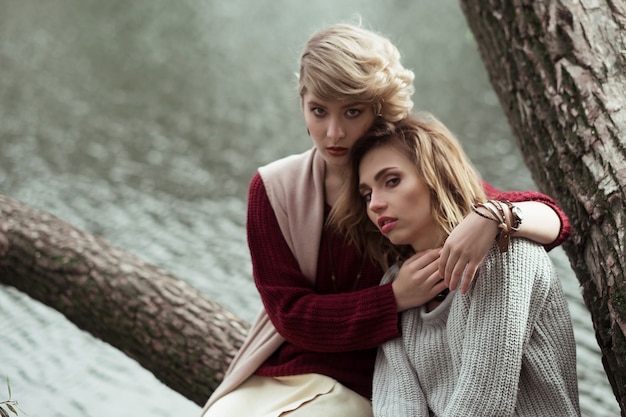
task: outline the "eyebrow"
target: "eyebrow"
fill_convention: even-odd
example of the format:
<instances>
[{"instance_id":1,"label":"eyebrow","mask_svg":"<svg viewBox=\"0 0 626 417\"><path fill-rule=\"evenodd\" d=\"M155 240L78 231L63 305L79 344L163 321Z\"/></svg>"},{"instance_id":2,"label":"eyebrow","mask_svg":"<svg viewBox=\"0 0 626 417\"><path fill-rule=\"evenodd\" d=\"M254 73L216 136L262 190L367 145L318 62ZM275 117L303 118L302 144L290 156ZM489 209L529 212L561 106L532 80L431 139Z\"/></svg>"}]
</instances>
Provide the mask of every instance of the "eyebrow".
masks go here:
<instances>
[{"instance_id":1,"label":"eyebrow","mask_svg":"<svg viewBox=\"0 0 626 417\"><path fill-rule=\"evenodd\" d=\"M369 103L357 101L353 101L345 104L341 106L342 109L355 107L368 105L367 104ZM305 104L311 106L311 105L319 107L327 107L327 104L323 104L316 100L312 100L305 102Z\"/></svg>"},{"instance_id":2,"label":"eyebrow","mask_svg":"<svg viewBox=\"0 0 626 417\"><path fill-rule=\"evenodd\" d=\"M348 108L361 106L365 106L369 103L363 102L356 101L345 104L341 107L344 108Z\"/></svg>"}]
</instances>

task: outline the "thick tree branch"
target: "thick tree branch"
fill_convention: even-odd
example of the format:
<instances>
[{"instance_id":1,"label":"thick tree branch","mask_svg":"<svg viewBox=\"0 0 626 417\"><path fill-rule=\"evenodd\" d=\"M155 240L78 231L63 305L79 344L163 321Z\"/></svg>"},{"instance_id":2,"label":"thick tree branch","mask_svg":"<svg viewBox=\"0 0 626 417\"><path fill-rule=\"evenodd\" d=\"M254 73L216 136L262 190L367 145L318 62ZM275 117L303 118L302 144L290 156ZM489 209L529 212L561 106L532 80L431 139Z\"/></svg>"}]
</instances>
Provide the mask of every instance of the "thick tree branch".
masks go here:
<instances>
[{"instance_id":1,"label":"thick tree branch","mask_svg":"<svg viewBox=\"0 0 626 417\"><path fill-rule=\"evenodd\" d=\"M80 328L121 350L151 372L165 384L201 406L223 378L223 373L244 339L248 325L187 284L164 271L114 247L105 241L75 228L50 214L32 209L19 202L0 195L0 282L13 286L45 304L59 311Z\"/></svg>"}]
</instances>

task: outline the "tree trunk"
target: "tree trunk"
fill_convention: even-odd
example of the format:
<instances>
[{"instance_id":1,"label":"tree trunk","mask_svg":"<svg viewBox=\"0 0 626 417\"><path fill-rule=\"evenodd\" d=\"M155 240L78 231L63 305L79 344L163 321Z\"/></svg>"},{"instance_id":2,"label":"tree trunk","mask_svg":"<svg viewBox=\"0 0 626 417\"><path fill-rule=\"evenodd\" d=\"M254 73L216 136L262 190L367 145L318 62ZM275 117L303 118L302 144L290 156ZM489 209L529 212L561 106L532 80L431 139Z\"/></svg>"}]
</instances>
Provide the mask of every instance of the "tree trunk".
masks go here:
<instances>
[{"instance_id":1,"label":"tree trunk","mask_svg":"<svg viewBox=\"0 0 626 417\"><path fill-rule=\"evenodd\" d=\"M572 267L583 289L583 297L591 314L605 369L622 412L626 416L626 303L625 256L626 194L626 2L622 0L567 0L555 1L519 0L460 0L469 25L474 34L490 78L532 175L541 190L557 199L572 221L573 237L564 246Z\"/></svg>"},{"instance_id":2,"label":"tree trunk","mask_svg":"<svg viewBox=\"0 0 626 417\"><path fill-rule=\"evenodd\" d=\"M85 233L49 214L32 209L19 202L0 195L0 282L17 288L37 300L59 311L80 328L111 344L138 362L165 384L199 405L203 405L223 377L223 373L244 339L248 325L187 284L164 271L112 246L105 241Z\"/></svg>"}]
</instances>

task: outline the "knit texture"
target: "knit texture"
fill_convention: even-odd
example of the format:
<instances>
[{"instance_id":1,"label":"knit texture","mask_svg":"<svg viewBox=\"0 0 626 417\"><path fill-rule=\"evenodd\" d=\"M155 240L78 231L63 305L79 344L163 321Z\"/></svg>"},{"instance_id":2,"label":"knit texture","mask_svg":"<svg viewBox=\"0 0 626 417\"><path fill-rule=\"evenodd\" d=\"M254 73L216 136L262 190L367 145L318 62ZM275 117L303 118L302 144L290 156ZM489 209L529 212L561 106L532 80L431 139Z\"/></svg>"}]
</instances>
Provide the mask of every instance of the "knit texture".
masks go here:
<instances>
[{"instance_id":1,"label":"knit texture","mask_svg":"<svg viewBox=\"0 0 626 417\"><path fill-rule=\"evenodd\" d=\"M277 331L286 340L259 368L255 374L265 376L281 376L308 373L319 373L333 378L367 398L371 397L371 382L377 347L384 342L400 335L396 303L390 285L378 286L384 271L369 261L363 262L363 256L341 238L325 229L321 235L316 278L314 286L303 277L297 263L287 248L282 245L271 218L266 200L260 197L257 213L264 213L264 222L255 222L254 237L250 243L254 250L253 266L255 281L266 311ZM336 291L331 278L333 271L337 278ZM362 268L360 280L356 282L357 275Z\"/></svg>"},{"instance_id":2,"label":"knit texture","mask_svg":"<svg viewBox=\"0 0 626 417\"><path fill-rule=\"evenodd\" d=\"M341 237L327 232L323 226L328 207L324 203L324 162L314 148L301 154L289 156L260 168L251 181L248 196L247 234L255 282L264 306L250 328L247 338L230 365L222 382L204 406L203 413L214 402L237 387L251 375L282 376L317 373L332 377L367 398L371 398L372 378L377 346L400 335L396 303L390 284L379 286L382 269L368 261L363 267L362 256ZM556 208L565 227L553 245L558 245L568 236L569 222L551 198L539 193L529 192L502 193L485 183L485 189L489 197L514 201L537 200ZM337 275L338 293L334 291L330 278L333 272ZM354 283L357 272L362 269L362 275L355 289ZM329 244L334 257L331 262L328 249Z\"/></svg>"},{"instance_id":3,"label":"knit texture","mask_svg":"<svg viewBox=\"0 0 626 417\"><path fill-rule=\"evenodd\" d=\"M328 233L323 226L328 207L324 205L323 162L313 149L302 154L290 156L261 168L251 181L248 196L247 232L255 282L264 306L252 326L244 344L233 360L222 382L204 406L202 414L216 401L237 387L251 375L282 376L317 373L332 377L367 398L371 398L371 384L377 347L385 341L399 336L399 324L395 299L390 285L379 286L383 271L371 262L363 263L363 257L341 237ZM330 279L332 269L337 275L338 291L336 295ZM356 276L362 268L362 275L355 289L354 285ZM331 267L328 244L335 255Z\"/></svg>"},{"instance_id":4,"label":"knit texture","mask_svg":"<svg viewBox=\"0 0 626 417\"><path fill-rule=\"evenodd\" d=\"M421 416L452 417L522 416L561 417L580 415L577 384L575 342L567 302L549 257L541 246L523 239L513 239L508 253L500 254L497 245L493 247L480 267L479 274L471 290L465 295L454 291L432 312L419 308L403 312L401 320L403 337L386 343L379 349L375 370L373 407L375 417ZM392 281L399 270L395 267L386 274L383 282Z\"/></svg>"}]
</instances>

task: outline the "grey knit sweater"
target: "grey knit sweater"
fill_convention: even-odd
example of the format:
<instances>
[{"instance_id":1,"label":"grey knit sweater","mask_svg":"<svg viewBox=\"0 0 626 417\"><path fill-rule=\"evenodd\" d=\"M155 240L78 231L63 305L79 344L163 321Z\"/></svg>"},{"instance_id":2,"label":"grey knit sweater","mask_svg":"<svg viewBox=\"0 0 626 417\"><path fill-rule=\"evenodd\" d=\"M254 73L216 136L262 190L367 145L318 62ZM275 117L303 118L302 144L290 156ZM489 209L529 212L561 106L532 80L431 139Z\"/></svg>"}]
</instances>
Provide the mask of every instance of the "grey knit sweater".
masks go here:
<instances>
[{"instance_id":1,"label":"grey knit sweater","mask_svg":"<svg viewBox=\"0 0 626 417\"><path fill-rule=\"evenodd\" d=\"M577 384L575 342L567 302L551 262L543 247L524 239L512 239L509 251L501 255L495 244L480 267L479 275L470 291L463 295L454 290L433 312L418 308L404 312L401 321L403 337L388 342L379 348L374 377L373 396L374 416L379 417L440 417L505 416L564 417L580 415ZM383 278L383 282L390 282L397 275L398 267L394 265Z\"/></svg>"}]
</instances>

